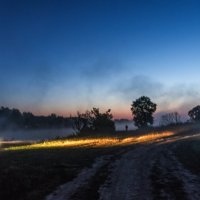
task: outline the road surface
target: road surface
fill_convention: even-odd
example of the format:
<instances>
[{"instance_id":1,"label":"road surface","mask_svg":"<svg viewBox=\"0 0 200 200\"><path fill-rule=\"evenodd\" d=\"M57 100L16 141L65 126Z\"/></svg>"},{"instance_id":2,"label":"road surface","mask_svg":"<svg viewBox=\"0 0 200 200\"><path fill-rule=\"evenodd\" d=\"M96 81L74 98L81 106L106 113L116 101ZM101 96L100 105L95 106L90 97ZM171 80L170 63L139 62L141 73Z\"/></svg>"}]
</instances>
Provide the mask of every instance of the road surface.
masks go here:
<instances>
[{"instance_id":1,"label":"road surface","mask_svg":"<svg viewBox=\"0 0 200 200\"><path fill-rule=\"evenodd\" d=\"M192 136L185 135L174 138L170 138L165 140L157 141L151 143L140 145L134 148L131 148L116 155L98 158L91 168L85 169L72 181L60 187L46 198L48 200L93 200L97 199L102 200L180 200L196 200L200 199L200 178L184 168L182 164L178 160L174 154L174 150L182 139L187 139ZM191 137L198 137L195 135Z\"/></svg>"}]
</instances>

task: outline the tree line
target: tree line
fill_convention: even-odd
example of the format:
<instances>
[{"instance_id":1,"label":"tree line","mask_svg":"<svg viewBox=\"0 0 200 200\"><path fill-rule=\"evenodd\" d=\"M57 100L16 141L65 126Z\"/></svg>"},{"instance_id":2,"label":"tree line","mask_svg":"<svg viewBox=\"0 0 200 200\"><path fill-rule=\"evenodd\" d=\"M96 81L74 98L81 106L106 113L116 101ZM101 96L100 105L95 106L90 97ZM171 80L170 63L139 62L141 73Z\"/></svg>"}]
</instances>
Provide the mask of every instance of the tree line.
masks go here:
<instances>
[{"instance_id":1,"label":"tree line","mask_svg":"<svg viewBox=\"0 0 200 200\"><path fill-rule=\"evenodd\" d=\"M55 128L64 128L71 127L72 123L72 120L69 118L55 115L57 114L52 114L48 116L36 116L30 112L21 112L17 109L10 109L6 107L1 107L0 110L0 130L13 129L17 129L15 128L22 129L36 129Z\"/></svg>"},{"instance_id":2,"label":"tree line","mask_svg":"<svg viewBox=\"0 0 200 200\"><path fill-rule=\"evenodd\" d=\"M73 117L68 117L57 116L56 114L52 114L48 116L36 116L29 112L25 112L21 113L18 109L10 109L6 107L0 107L0 130L3 130L9 128L37 129L46 128L64 128L73 127L73 128L77 134L81 133L98 132L115 132L115 125L112 114L110 109L103 113L100 112L99 108L94 108L88 112L88 110L83 113L77 112L77 115ZM134 125L139 128L143 128L145 127L152 126L154 122L154 118L153 115L157 108L157 104L151 101L149 97L145 96L141 96L141 97L133 101L131 105L131 110L133 117ZM181 121L181 117L176 111L171 113L167 113L162 115L160 119L160 125L164 125L179 124ZM200 104L190 110L188 114L191 120L195 122L200 122Z\"/></svg>"}]
</instances>

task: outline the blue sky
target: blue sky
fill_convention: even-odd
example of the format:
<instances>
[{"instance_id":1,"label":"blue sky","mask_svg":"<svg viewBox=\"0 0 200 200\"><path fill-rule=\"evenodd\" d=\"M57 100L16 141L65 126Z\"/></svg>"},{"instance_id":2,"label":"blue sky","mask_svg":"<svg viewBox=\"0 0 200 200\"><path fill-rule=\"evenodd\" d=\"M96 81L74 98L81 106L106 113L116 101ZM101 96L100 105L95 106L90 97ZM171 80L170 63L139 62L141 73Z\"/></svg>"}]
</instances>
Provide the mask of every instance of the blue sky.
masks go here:
<instances>
[{"instance_id":1,"label":"blue sky","mask_svg":"<svg viewBox=\"0 0 200 200\"><path fill-rule=\"evenodd\" d=\"M83 111L94 106L99 107L103 110L111 108L115 117L131 117L130 106L132 101L142 95L147 95L158 104L158 112L179 111L184 116L190 108L200 103L200 82L199 78L200 70L200 2L196 0L136 0L128 1L118 0L112 1L108 0L84 1L80 0L62 1L50 0L18 1L0 0L0 91L1 95L0 105L19 108L23 111L28 110L38 114L48 114L52 112L64 115L74 114L78 110Z\"/></svg>"}]
</instances>

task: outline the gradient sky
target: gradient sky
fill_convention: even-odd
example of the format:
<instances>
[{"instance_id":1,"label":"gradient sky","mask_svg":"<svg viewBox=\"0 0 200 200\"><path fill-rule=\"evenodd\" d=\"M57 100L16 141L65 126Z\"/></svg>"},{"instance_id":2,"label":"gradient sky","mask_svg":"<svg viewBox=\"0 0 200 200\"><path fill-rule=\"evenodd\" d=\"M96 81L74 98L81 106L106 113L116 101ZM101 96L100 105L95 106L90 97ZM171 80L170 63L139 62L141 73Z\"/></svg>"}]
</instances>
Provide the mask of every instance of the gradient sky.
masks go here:
<instances>
[{"instance_id":1,"label":"gradient sky","mask_svg":"<svg viewBox=\"0 0 200 200\"><path fill-rule=\"evenodd\" d=\"M142 95L148 96L159 105L156 113L177 111L184 115L194 106L200 103L200 1L196 0L135 0L130 1L122 0L73 0L69 1L45 0L28 0L20 1L0 0L0 106L17 107L22 111L31 111L37 114L46 114L55 113L67 116L75 114L77 110L82 111L94 107L99 107L103 110L111 108L115 118L131 117L130 106L132 101Z\"/></svg>"}]
</instances>

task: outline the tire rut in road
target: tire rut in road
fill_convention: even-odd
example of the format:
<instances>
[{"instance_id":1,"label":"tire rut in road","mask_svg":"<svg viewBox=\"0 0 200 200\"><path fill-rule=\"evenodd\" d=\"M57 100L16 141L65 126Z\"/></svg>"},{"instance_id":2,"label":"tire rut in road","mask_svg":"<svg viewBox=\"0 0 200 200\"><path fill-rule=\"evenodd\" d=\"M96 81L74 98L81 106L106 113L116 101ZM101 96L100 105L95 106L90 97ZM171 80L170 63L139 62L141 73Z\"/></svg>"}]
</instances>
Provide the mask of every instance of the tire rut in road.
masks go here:
<instances>
[{"instance_id":1,"label":"tire rut in road","mask_svg":"<svg viewBox=\"0 0 200 200\"><path fill-rule=\"evenodd\" d=\"M152 169L151 176L150 176L152 188L152 195L155 200L159 199L163 200L168 199L177 200L181 199L182 200L195 200L200 199L200 194L199 190L200 186L199 177L196 176L192 174L184 168L173 154L173 150L176 146L171 144L169 145L164 145L155 161L154 165Z\"/></svg>"},{"instance_id":2,"label":"tire rut in road","mask_svg":"<svg viewBox=\"0 0 200 200\"><path fill-rule=\"evenodd\" d=\"M104 183L107 177L110 172L110 163L107 163L103 165L96 173L88 182L87 184L83 185L71 196L71 200L97 200L99 199L99 195L98 191L100 186ZM113 159L110 159L110 161L112 162Z\"/></svg>"},{"instance_id":3,"label":"tire rut in road","mask_svg":"<svg viewBox=\"0 0 200 200\"><path fill-rule=\"evenodd\" d=\"M142 146L136 149L130 151L122 156L121 160L118 160L113 164L111 173L104 185L102 185L99 191L100 193L100 200L130 200L134 199L145 200L150 200L150 191L151 193L149 180L148 178L150 174L150 170L153 163L152 161L154 156L155 151L151 151L152 145L149 146ZM149 155L148 152L152 152Z\"/></svg>"},{"instance_id":4,"label":"tire rut in road","mask_svg":"<svg viewBox=\"0 0 200 200\"><path fill-rule=\"evenodd\" d=\"M152 188L152 198L155 200L159 200L157 199L164 200L168 200L166 199L174 200L176 199L187 200L186 196L187 196L183 189L183 186L182 181L180 181L177 177L172 174L170 169L166 167L167 168L163 169L163 165L162 167L159 159L155 164L152 169L152 173L150 176Z\"/></svg>"}]
</instances>

